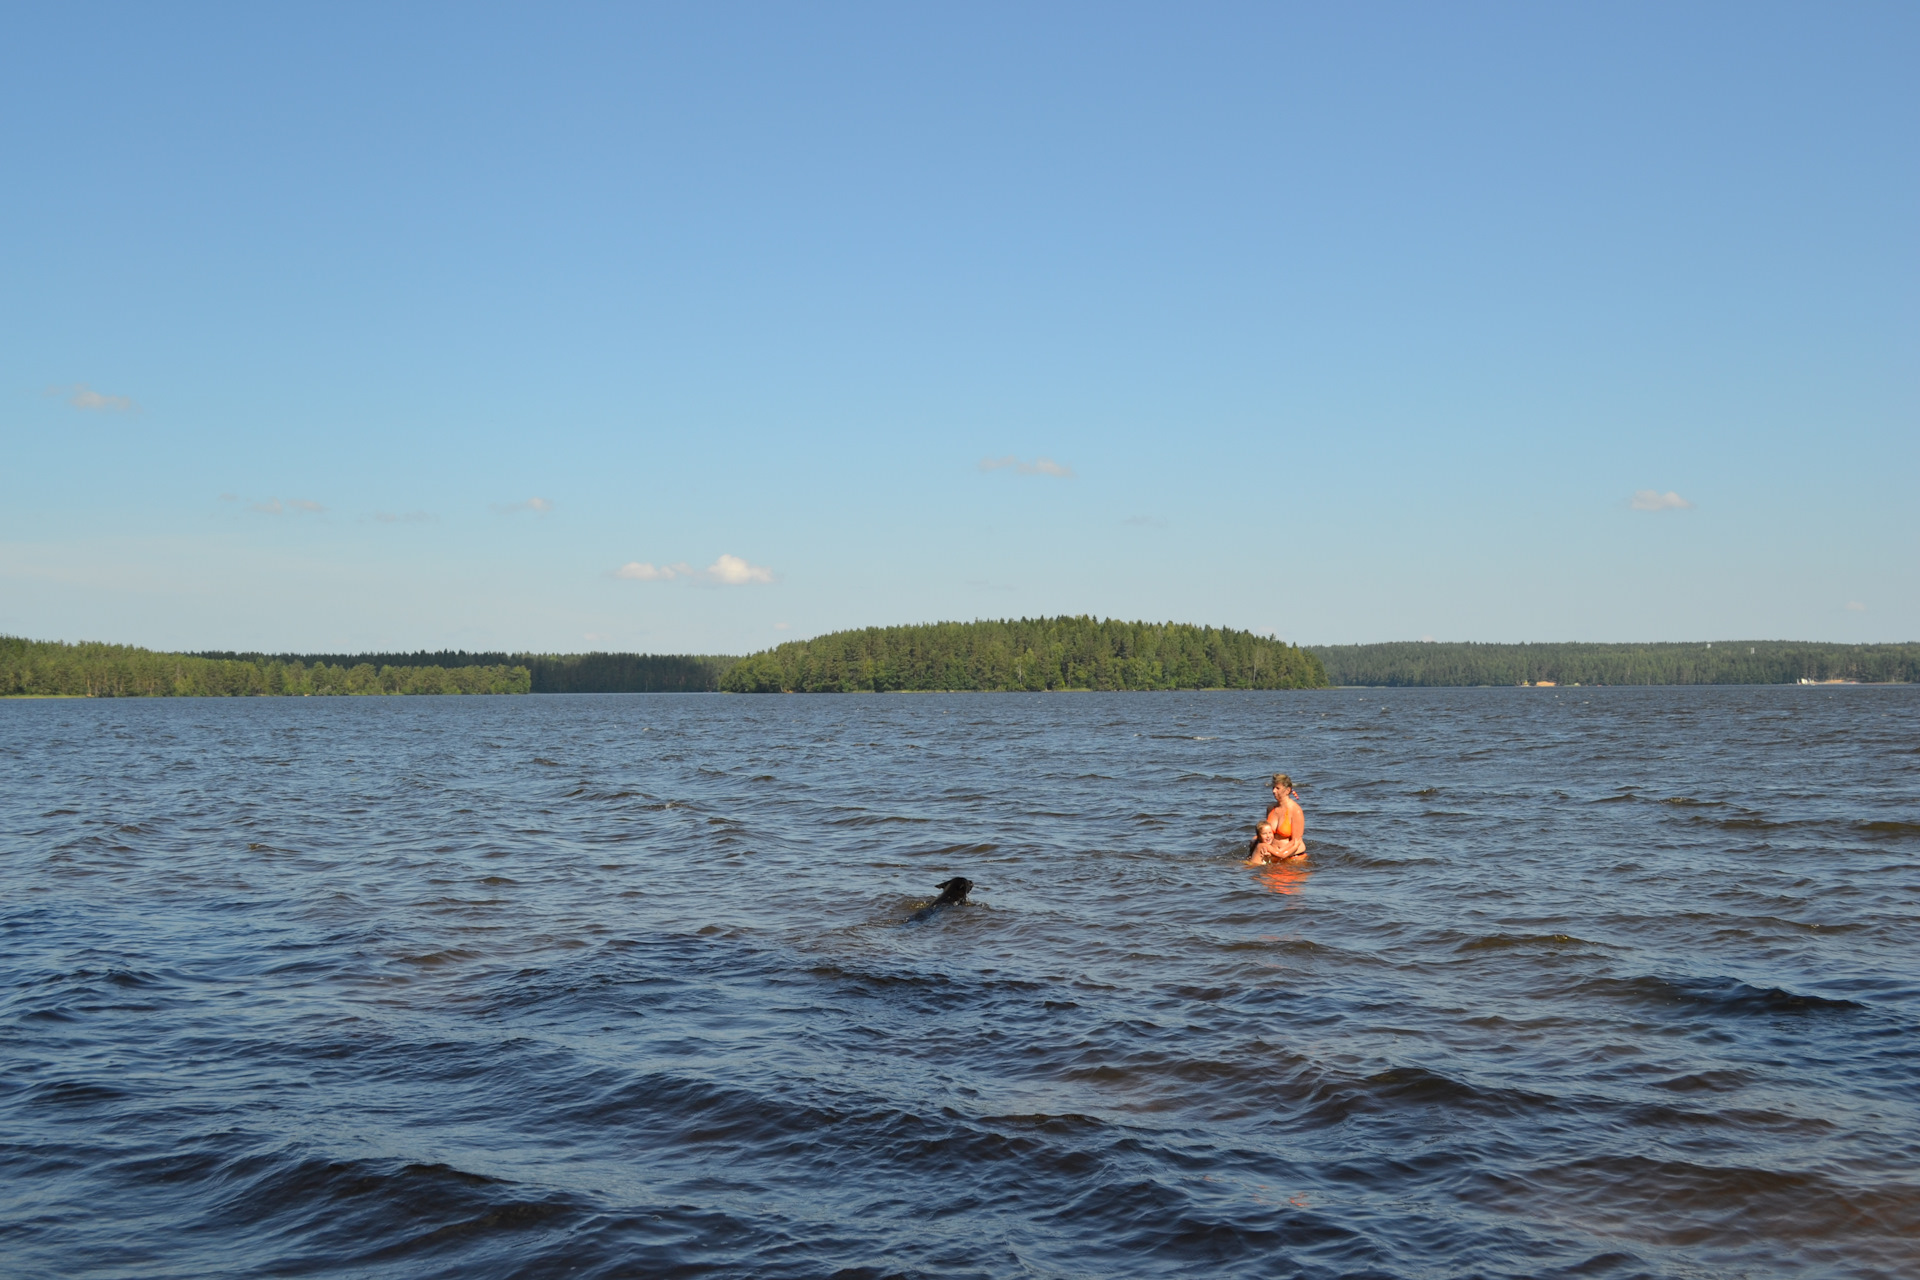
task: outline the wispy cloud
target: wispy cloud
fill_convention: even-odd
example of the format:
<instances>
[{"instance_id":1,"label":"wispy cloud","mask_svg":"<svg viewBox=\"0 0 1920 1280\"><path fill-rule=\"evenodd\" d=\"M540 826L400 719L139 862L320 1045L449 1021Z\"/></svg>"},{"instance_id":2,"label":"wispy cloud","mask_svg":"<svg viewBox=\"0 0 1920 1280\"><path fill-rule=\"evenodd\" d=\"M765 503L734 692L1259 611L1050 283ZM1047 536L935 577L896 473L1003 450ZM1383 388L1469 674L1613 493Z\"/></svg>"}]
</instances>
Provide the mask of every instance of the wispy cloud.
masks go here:
<instances>
[{"instance_id":1,"label":"wispy cloud","mask_svg":"<svg viewBox=\"0 0 1920 1280\"><path fill-rule=\"evenodd\" d=\"M1661 492L1651 489L1643 489L1635 492L1630 502L1631 509L1645 511L1659 511L1692 509L1694 504L1673 491Z\"/></svg>"},{"instance_id":2,"label":"wispy cloud","mask_svg":"<svg viewBox=\"0 0 1920 1280\"><path fill-rule=\"evenodd\" d=\"M437 521L438 517L428 512L416 510L400 513L376 511L372 518L377 522L389 524L409 524L433 522Z\"/></svg>"},{"instance_id":3,"label":"wispy cloud","mask_svg":"<svg viewBox=\"0 0 1920 1280\"><path fill-rule=\"evenodd\" d=\"M711 582L722 585L742 585L774 582L774 574L770 568L754 565L739 557L722 553L715 562L704 569L698 570L683 562L666 565L656 565L650 562L629 562L613 572L615 578L635 581L667 581L679 579Z\"/></svg>"},{"instance_id":4,"label":"wispy cloud","mask_svg":"<svg viewBox=\"0 0 1920 1280\"><path fill-rule=\"evenodd\" d=\"M1140 514L1127 517L1121 523L1132 527L1165 528L1167 523L1162 519L1149 515Z\"/></svg>"},{"instance_id":5,"label":"wispy cloud","mask_svg":"<svg viewBox=\"0 0 1920 1280\"><path fill-rule=\"evenodd\" d=\"M322 513L327 509L321 504L305 499L291 499L283 501L277 497L250 504L249 509L259 513L275 515L294 513Z\"/></svg>"},{"instance_id":6,"label":"wispy cloud","mask_svg":"<svg viewBox=\"0 0 1920 1280\"><path fill-rule=\"evenodd\" d=\"M1020 475L1040 475L1061 478L1072 478L1074 473L1071 467L1044 456L1039 457L1030 462L1024 461L1013 455L1000 458L984 458L978 464L980 471L987 472L1010 469Z\"/></svg>"},{"instance_id":7,"label":"wispy cloud","mask_svg":"<svg viewBox=\"0 0 1920 1280\"><path fill-rule=\"evenodd\" d=\"M615 578L637 581L662 581L691 576L694 570L684 563L667 566L657 566L651 563L638 561L625 564L614 572Z\"/></svg>"},{"instance_id":8,"label":"wispy cloud","mask_svg":"<svg viewBox=\"0 0 1920 1280\"><path fill-rule=\"evenodd\" d=\"M549 513L554 509L554 504L551 500L540 497L532 497L521 502L498 504L491 504L491 509L498 513L507 514L528 511L541 515Z\"/></svg>"},{"instance_id":9,"label":"wispy cloud","mask_svg":"<svg viewBox=\"0 0 1920 1280\"><path fill-rule=\"evenodd\" d=\"M1848 601L1845 606L1846 611L1859 612L1867 612L1867 607L1864 603L1857 601Z\"/></svg>"},{"instance_id":10,"label":"wispy cloud","mask_svg":"<svg viewBox=\"0 0 1920 1280\"><path fill-rule=\"evenodd\" d=\"M69 388L61 387L49 388L49 394L65 394L70 391L67 402L76 409L92 412L134 412L138 410L137 404L129 397L98 392L83 384L74 384Z\"/></svg>"}]
</instances>

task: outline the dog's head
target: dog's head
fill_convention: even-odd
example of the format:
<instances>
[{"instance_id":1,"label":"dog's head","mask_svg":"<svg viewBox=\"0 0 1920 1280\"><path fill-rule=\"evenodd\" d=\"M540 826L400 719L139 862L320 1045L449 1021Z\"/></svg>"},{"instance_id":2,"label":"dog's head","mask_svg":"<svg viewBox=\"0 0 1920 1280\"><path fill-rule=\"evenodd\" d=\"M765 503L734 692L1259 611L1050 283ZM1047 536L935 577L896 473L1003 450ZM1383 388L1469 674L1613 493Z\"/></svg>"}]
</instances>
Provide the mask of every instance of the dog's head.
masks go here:
<instances>
[{"instance_id":1,"label":"dog's head","mask_svg":"<svg viewBox=\"0 0 1920 1280\"><path fill-rule=\"evenodd\" d=\"M942 891L942 898L947 901L956 902L964 901L973 886L973 882L963 877L954 877L936 886Z\"/></svg>"}]
</instances>

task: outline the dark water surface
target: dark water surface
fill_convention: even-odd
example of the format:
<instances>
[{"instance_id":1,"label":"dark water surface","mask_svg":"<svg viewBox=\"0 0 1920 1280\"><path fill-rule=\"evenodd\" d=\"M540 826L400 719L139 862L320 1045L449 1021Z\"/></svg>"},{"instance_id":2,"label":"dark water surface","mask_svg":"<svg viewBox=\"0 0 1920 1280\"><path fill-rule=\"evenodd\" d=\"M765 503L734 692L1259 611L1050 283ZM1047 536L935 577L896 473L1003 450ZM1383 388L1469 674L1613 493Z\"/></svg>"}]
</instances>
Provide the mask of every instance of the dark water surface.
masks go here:
<instances>
[{"instance_id":1,"label":"dark water surface","mask_svg":"<svg viewBox=\"0 0 1920 1280\"><path fill-rule=\"evenodd\" d=\"M8 702L0 713L0 1272L10 1277L429 1276L1920 1276L1920 688L1765 687L1113 695L657 696ZM1306 871L1249 869L1237 860L1274 768L1299 777L1314 858ZM905 920L952 873L977 880L976 903L909 927Z\"/></svg>"}]
</instances>

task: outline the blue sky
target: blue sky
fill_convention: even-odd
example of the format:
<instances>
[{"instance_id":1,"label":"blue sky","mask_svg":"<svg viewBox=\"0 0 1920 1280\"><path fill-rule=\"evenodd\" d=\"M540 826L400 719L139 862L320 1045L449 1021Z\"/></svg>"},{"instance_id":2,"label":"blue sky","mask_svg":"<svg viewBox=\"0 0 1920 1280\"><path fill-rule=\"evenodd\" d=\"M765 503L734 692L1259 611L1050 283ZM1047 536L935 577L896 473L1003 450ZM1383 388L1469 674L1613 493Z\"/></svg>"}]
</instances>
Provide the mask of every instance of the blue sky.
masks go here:
<instances>
[{"instance_id":1,"label":"blue sky","mask_svg":"<svg viewBox=\"0 0 1920 1280\"><path fill-rule=\"evenodd\" d=\"M1079 612L1251 627L1306 643L1401 639L1920 639L1920 76L1920 10L1910 5L514 6L12 6L0 25L0 633L189 648L744 651L842 626Z\"/></svg>"}]
</instances>

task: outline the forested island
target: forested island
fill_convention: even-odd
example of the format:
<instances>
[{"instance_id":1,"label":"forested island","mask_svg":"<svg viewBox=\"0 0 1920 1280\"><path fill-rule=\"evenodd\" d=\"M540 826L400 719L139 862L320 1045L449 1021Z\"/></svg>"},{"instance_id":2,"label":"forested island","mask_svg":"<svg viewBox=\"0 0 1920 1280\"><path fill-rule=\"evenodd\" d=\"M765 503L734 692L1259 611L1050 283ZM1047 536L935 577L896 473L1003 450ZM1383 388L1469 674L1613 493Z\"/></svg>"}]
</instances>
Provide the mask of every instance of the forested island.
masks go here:
<instances>
[{"instance_id":1,"label":"forested island","mask_svg":"<svg viewBox=\"0 0 1920 1280\"><path fill-rule=\"evenodd\" d=\"M1326 687L1327 677L1310 651L1249 632L1176 623L1129 622L1065 616L1053 618L941 623L849 630L789 643L737 660L720 677L719 688L731 692L1037 691L1058 690L1293 689Z\"/></svg>"},{"instance_id":2,"label":"forested island","mask_svg":"<svg viewBox=\"0 0 1920 1280\"><path fill-rule=\"evenodd\" d=\"M1920 644L1853 645L1784 641L1718 641L1714 642L1625 644L1587 643L1503 644L1411 642L1311 647L1333 684L1345 686L1475 686L1549 682L1588 685L1787 684L1804 680L1850 680L1865 683L1910 682L1920 678Z\"/></svg>"},{"instance_id":3,"label":"forested island","mask_svg":"<svg viewBox=\"0 0 1920 1280\"><path fill-rule=\"evenodd\" d=\"M0 637L0 696L158 697L179 696L510 694L530 692L530 673L524 665L403 665L215 657L159 652L131 646L96 643L69 644Z\"/></svg>"}]
</instances>

